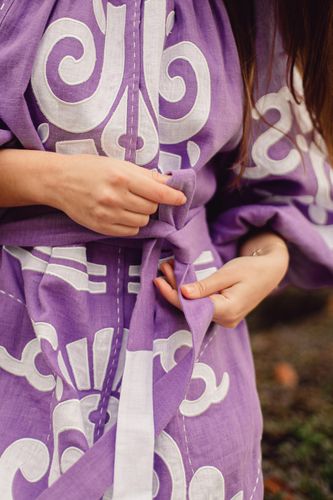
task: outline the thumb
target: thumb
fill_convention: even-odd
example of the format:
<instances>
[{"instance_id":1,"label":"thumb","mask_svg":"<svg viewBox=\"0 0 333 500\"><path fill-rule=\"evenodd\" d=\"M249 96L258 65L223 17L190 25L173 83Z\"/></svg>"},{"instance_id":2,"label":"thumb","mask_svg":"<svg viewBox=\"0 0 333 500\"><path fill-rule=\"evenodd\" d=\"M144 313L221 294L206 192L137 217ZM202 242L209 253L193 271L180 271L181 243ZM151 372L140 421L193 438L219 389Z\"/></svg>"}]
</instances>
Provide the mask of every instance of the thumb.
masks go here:
<instances>
[{"instance_id":1,"label":"thumb","mask_svg":"<svg viewBox=\"0 0 333 500\"><path fill-rule=\"evenodd\" d=\"M204 279L191 283L181 286L181 290L184 297L189 299L193 299L205 297L218 293L223 289L228 288L236 283L236 280L233 273L227 268L222 268L215 272L210 276Z\"/></svg>"}]
</instances>

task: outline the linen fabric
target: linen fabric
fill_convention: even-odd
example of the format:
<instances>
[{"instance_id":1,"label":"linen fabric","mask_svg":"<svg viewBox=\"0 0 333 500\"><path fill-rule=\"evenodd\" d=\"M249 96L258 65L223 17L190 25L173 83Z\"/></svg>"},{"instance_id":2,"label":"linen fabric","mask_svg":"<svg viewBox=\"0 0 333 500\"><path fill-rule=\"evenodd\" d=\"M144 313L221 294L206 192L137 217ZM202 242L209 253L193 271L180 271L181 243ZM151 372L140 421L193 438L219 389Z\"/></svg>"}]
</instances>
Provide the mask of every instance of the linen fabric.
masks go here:
<instances>
[{"instance_id":1,"label":"linen fabric","mask_svg":"<svg viewBox=\"0 0 333 500\"><path fill-rule=\"evenodd\" d=\"M237 50L223 1L168 0L94 1L4 0L0 12L0 145L62 153L106 155L171 174L169 184L185 192L188 202L182 207L160 206L158 214L135 238L106 238L76 224L64 214L47 206L4 209L1 213L0 322L0 493L4 499L187 499L251 500L263 498L260 445L262 422L249 339L245 321L232 331L212 323L213 306L209 298L189 301L181 297L183 312L175 309L156 294L153 284L161 259L174 257L177 285L207 276L236 255L239 239L263 226L280 234L288 241L292 261L285 281L307 288L333 285L333 176L303 103L297 105L285 81L286 60L279 38L272 49L271 2L258 1L258 43L259 74L267 75L270 54L274 54L273 77L260 79L248 164L239 190L227 188L230 178L238 173L229 169L242 133L243 90ZM295 75L300 95L302 90L300 75Z\"/></svg>"}]
</instances>

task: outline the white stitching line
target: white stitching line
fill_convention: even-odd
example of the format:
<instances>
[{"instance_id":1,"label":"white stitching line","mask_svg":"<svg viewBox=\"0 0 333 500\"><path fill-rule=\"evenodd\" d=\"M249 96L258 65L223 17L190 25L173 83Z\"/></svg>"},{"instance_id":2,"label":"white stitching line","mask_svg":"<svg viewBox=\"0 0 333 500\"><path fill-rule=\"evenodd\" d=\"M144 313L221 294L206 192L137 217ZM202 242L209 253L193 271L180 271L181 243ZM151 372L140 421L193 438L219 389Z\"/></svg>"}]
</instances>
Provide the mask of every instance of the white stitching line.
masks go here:
<instances>
[{"instance_id":1,"label":"white stitching line","mask_svg":"<svg viewBox=\"0 0 333 500\"><path fill-rule=\"evenodd\" d=\"M1 6L0 9L0 11L4 9L3 8L5 7L5 1L4 1Z\"/></svg>"},{"instance_id":2,"label":"white stitching line","mask_svg":"<svg viewBox=\"0 0 333 500\"><path fill-rule=\"evenodd\" d=\"M102 430L102 421L103 415L104 405L109 394L109 388L111 381L111 377L113 373L113 369L116 357L117 350L120 336L120 279L120 269L121 247L118 248L117 273L117 284L116 291L117 299L116 297L117 307L117 328L116 339L113 354L111 354L113 357L108 376L103 397L101 402L100 411L99 409L100 417L98 421L97 426L96 438L100 437Z\"/></svg>"},{"instance_id":3,"label":"white stitching line","mask_svg":"<svg viewBox=\"0 0 333 500\"><path fill-rule=\"evenodd\" d=\"M188 437L185 424L185 417L186 416L182 415L183 425L184 435L186 451L187 458L193 475L194 475L194 469L191 457L190 456L189 448ZM185 399L187 398L187 394L186 392Z\"/></svg>"},{"instance_id":4,"label":"white stitching line","mask_svg":"<svg viewBox=\"0 0 333 500\"><path fill-rule=\"evenodd\" d=\"M218 331L218 326L216 326L215 329L214 333L211 336L211 337L205 345L203 345L201 350L197 359L200 360L203 355L205 351L209 345L215 337Z\"/></svg>"},{"instance_id":5,"label":"white stitching line","mask_svg":"<svg viewBox=\"0 0 333 500\"><path fill-rule=\"evenodd\" d=\"M132 86L131 109L131 116L130 133L130 137L129 152L131 156L135 153L136 149L136 145L134 143L134 103L135 105L134 98L135 85L136 71L136 28L137 6L137 0L136 0L134 5L133 28L132 36L133 38L133 65ZM133 141L133 146L131 145Z\"/></svg>"},{"instance_id":6,"label":"white stitching line","mask_svg":"<svg viewBox=\"0 0 333 500\"><path fill-rule=\"evenodd\" d=\"M0 293L9 297L19 303L25 307L26 307L26 305L22 300L7 292L1 289L0 288Z\"/></svg>"},{"instance_id":7,"label":"white stitching line","mask_svg":"<svg viewBox=\"0 0 333 500\"><path fill-rule=\"evenodd\" d=\"M254 488L253 487L253 491L251 495L250 500L253 500L255 492L259 483L259 478L261 470L261 458L259 458L258 461L258 467L257 476Z\"/></svg>"}]
</instances>

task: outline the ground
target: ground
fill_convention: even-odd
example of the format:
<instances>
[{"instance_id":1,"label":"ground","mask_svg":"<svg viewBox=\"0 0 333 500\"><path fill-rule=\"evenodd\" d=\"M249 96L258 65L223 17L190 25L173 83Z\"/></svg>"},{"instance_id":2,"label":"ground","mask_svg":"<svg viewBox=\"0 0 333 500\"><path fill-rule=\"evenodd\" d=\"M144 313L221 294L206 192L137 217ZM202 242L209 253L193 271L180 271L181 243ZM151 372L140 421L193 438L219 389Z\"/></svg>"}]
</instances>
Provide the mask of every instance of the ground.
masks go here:
<instances>
[{"instance_id":1,"label":"ground","mask_svg":"<svg viewBox=\"0 0 333 500\"><path fill-rule=\"evenodd\" d=\"M310 293L289 289L265 301L262 305L249 319L252 343L256 367L258 388L263 410L265 426L263 440L263 465L265 480L265 500L323 500L333 499L333 291L315 292Z\"/></svg>"}]
</instances>

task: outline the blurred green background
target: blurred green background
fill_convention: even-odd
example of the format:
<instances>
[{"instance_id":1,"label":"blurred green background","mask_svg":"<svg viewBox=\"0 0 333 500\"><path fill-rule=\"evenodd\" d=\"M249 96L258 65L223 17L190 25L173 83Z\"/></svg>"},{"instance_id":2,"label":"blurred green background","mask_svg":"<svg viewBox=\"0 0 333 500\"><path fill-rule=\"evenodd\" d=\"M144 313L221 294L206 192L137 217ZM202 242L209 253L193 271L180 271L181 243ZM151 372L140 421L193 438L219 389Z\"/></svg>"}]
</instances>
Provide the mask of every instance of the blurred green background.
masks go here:
<instances>
[{"instance_id":1,"label":"blurred green background","mask_svg":"<svg viewBox=\"0 0 333 500\"><path fill-rule=\"evenodd\" d=\"M264 416L263 465L265 484L265 500L322 500L333 499L333 290L309 292L286 288L284 291L270 297L248 318L257 374L257 382Z\"/></svg>"}]
</instances>

